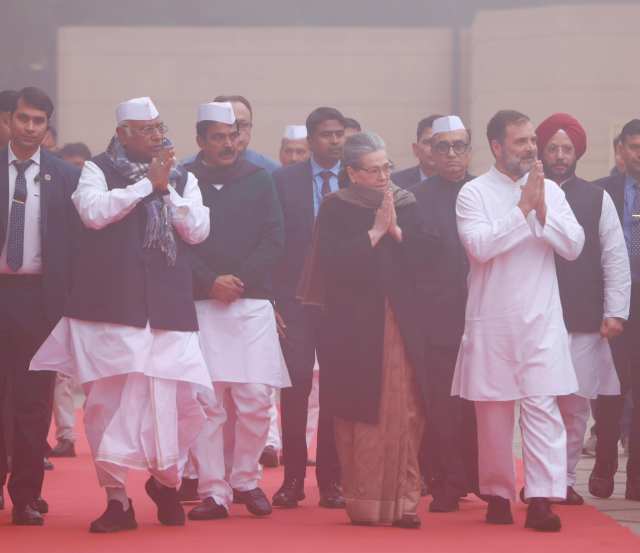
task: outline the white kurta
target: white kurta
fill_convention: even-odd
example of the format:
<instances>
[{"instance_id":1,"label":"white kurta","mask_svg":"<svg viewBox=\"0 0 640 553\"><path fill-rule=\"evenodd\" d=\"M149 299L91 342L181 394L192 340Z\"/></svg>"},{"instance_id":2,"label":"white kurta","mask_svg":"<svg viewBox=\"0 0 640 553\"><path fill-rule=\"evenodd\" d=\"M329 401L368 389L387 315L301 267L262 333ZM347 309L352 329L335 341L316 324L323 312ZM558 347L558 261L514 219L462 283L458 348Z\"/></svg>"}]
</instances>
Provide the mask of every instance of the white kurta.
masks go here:
<instances>
[{"instance_id":1,"label":"white kurta","mask_svg":"<svg viewBox=\"0 0 640 553\"><path fill-rule=\"evenodd\" d=\"M528 174L515 182L493 167L489 172L467 183L461 190L457 200L456 212L459 235L470 261L469 288L465 325L454 376L452 394L474 401L507 401L533 396L554 396L574 393L578 387L570 353L568 335L564 322L555 267L554 252L569 260L577 258L584 244L584 231L577 221L560 188L553 181L545 180L546 222L543 227L532 210L526 219L517 205Z\"/></svg>"},{"instance_id":2,"label":"white kurta","mask_svg":"<svg viewBox=\"0 0 640 553\"><path fill-rule=\"evenodd\" d=\"M272 304L267 299L240 299L228 304L211 299L196 301L201 347L213 382L224 382L267 385L277 388L290 387L291 383L278 338L275 316Z\"/></svg>"},{"instance_id":3,"label":"white kurta","mask_svg":"<svg viewBox=\"0 0 640 553\"><path fill-rule=\"evenodd\" d=\"M205 362L200 349L197 332L168 331L106 323L85 321L63 317L31 361L30 370L53 370L65 373L84 385L87 396L85 407L85 425L101 484L105 486L123 485L127 473L122 468L150 468L164 485L175 485L178 479L177 463L204 424L205 415L196 398L199 387L212 388ZM152 185L147 177L122 189L109 190L103 172L93 162L86 162L72 199L84 225L92 229L101 229L124 218L141 200L152 192ZM182 197L172 187L165 200L170 207L175 231L188 244L200 243L208 236L210 224L209 211L203 204L197 181L190 173Z\"/></svg>"},{"instance_id":4,"label":"white kurta","mask_svg":"<svg viewBox=\"0 0 640 553\"><path fill-rule=\"evenodd\" d=\"M599 224L599 237L601 249L601 263L604 280L604 318L615 318L628 319L630 304L631 281L629 261L622 228L615 206L609 195L605 190ZM588 399L593 399L600 395L620 395L620 385L608 340L596 333L570 333L569 338L572 358L579 386L578 395Z\"/></svg>"}]
</instances>

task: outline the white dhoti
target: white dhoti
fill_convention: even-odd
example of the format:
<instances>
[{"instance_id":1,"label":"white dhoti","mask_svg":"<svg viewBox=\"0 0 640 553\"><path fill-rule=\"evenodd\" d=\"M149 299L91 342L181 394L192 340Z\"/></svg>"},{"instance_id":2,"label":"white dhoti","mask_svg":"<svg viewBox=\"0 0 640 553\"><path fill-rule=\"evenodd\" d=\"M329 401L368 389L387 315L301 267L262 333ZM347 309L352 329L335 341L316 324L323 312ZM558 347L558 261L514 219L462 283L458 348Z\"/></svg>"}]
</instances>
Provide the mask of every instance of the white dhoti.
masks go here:
<instances>
[{"instance_id":1,"label":"white dhoti","mask_svg":"<svg viewBox=\"0 0 640 553\"><path fill-rule=\"evenodd\" d=\"M30 370L52 370L65 373L83 385L86 395L84 419L87 437L96 465L100 484L105 487L124 487L128 468L147 469L164 485L174 487L180 482L179 465L202 428L206 419L205 412L198 398L205 390L215 400L196 332L164 331L104 323L89 322L63 318L33 358Z\"/></svg>"},{"instance_id":2,"label":"white dhoti","mask_svg":"<svg viewBox=\"0 0 640 553\"><path fill-rule=\"evenodd\" d=\"M522 438L525 490L525 497L540 497L554 499L564 499L566 495L567 477L566 438L565 429L556 398L547 396L538 396L520 399L520 426ZM516 479L513 449L513 438L516 401L476 401L475 405L477 424L479 455L479 486L481 494L496 495L515 502L516 496Z\"/></svg>"},{"instance_id":3,"label":"white dhoti","mask_svg":"<svg viewBox=\"0 0 640 553\"><path fill-rule=\"evenodd\" d=\"M200 329L200 343L219 402L209 402L206 425L191 453L199 479L198 492L201 498L212 497L219 504L228 506L232 498L232 488L243 492L257 487L261 476L259 458L266 444L269 429L272 389L290 386L289 376L280 347L273 308L269 301L256 299L240 299L228 305L214 300L196 301L196 308ZM232 421L231 427L227 421L226 433L223 428L227 420Z\"/></svg>"},{"instance_id":4,"label":"white dhoti","mask_svg":"<svg viewBox=\"0 0 640 553\"><path fill-rule=\"evenodd\" d=\"M75 385L74 380L65 374L58 373L55 384L54 392L53 411L53 415L56 431L56 437L58 441L64 440L68 441L75 442L75 406L73 397Z\"/></svg>"},{"instance_id":5,"label":"white dhoti","mask_svg":"<svg viewBox=\"0 0 640 553\"><path fill-rule=\"evenodd\" d=\"M557 401L564 421L567 435L567 480L569 486L574 486L576 482L576 468L580 458L590 413L590 400L595 398L599 395L619 395L621 391L620 385L608 340L595 333L569 333L569 340L572 359L575 370L579 388L576 393L568 396L560 396Z\"/></svg>"}]
</instances>

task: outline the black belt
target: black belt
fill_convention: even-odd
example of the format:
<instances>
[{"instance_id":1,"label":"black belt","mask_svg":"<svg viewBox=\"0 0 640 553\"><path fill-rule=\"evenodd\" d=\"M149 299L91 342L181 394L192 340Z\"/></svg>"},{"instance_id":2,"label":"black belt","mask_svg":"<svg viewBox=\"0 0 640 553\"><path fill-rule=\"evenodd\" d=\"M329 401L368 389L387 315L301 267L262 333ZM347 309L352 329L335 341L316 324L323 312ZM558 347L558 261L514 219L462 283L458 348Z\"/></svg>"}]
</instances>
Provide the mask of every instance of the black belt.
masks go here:
<instances>
[{"instance_id":1,"label":"black belt","mask_svg":"<svg viewBox=\"0 0 640 553\"><path fill-rule=\"evenodd\" d=\"M43 278L41 274L14 274L0 273L0 288L19 288L41 286Z\"/></svg>"}]
</instances>

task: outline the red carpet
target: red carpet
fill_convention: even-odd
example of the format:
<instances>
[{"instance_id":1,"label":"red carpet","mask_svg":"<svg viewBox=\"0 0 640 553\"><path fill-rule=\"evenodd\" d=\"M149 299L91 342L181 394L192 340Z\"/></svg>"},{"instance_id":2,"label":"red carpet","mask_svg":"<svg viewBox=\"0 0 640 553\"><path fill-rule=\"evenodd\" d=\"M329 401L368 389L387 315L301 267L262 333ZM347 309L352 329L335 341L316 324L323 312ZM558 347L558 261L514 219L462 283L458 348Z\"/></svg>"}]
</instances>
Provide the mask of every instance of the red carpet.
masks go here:
<instances>
[{"instance_id":1,"label":"red carpet","mask_svg":"<svg viewBox=\"0 0 640 553\"><path fill-rule=\"evenodd\" d=\"M221 521L189 522L185 528L163 528L156 520L154 507L143 491L146 474L131 471L129 491L133 499L139 525L139 530L112 535L91 535L87 530L90 521L102 513L106 498L97 484L83 435L77 446L79 455L76 459L56 459L54 471L47 473L44 494L52 507L43 528L15 527L10 524L10 508L0 512L0 553L90 553L99 552L122 553L136 552L217 553L396 553L455 553L462 552L499 553L552 552L581 553L602 552L623 553L640 551L640 539L592 507L556 507L565 528L558 534L540 534L523 528L525 506L518 503L514 510L516 525L504 527L489 526L483 522L484 504L477 500L464 501L460 512L451 514L430 514L426 512L427 500L421 506L422 530L406 530L384 527L352 527L343 511L330 511L317 507L317 490L310 485L314 480L313 469L308 479L307 498L297 510L275 510L270 517L259 519L248 514L243 506L233 505L230 518ZM265 470L263 488L270 497L281 481L281 469Z\"/></svg>"}]
</instances>

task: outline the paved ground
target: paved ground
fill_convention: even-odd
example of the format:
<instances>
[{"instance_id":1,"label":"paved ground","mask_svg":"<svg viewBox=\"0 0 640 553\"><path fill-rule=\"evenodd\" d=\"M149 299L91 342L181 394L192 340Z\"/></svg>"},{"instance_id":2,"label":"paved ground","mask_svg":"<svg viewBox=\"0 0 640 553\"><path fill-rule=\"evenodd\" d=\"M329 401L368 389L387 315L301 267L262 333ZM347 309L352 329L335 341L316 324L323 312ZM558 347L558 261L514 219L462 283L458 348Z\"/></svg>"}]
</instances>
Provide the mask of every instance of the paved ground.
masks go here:
<instances>
[{"instance_id":1,"label":"paved ground","mask_svg":"<svg viewBox=\"0 0 640 553\"><path fill-rule=\"evenodd\" d=\"M600 499L590 496L588 490L588 478L594 463L594 457L583 456L579 464L577 473L578 479L575 490L582 495L586 501L594 506L599 510L614 519L620 524L629 528L635 533L640 535L640 502L624 500L624 496L626 477L625 469L627 458L621 455L619 459L619 470L615 478L615 488L613 496L608 499Z\"/></svg>"}]
</instances>

